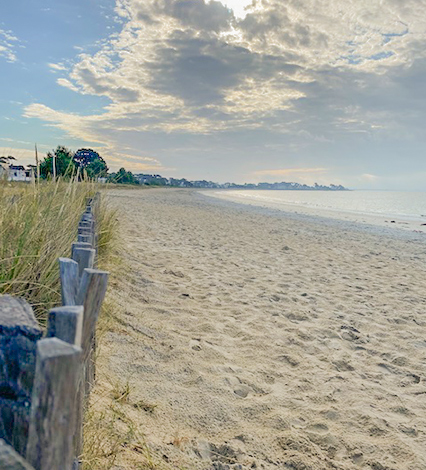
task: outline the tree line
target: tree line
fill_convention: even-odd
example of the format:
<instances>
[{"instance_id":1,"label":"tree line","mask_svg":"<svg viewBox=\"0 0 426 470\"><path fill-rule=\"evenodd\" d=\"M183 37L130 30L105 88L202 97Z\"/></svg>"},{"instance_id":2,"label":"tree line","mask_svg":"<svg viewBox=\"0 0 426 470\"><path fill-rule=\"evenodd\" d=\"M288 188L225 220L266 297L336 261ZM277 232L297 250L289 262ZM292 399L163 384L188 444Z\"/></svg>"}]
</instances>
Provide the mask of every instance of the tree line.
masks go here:
<instances>
[{"instance_id":1,"label":"tree line","mask_svg":"<svg viewBox=\"0 0 426 470\"><path fill-rule=\"evenodd\" d=\"M87 177L93 179L107 177L108 172L108 168L104 159L95 151L91 149L80 149L76 153L63 146L58 146L54 151L46 153L47 155L41 163L39 169L41 177L45 179L54 175L54 167L56 176L69 177L79 173L82 178Z\"/></svg>"},{"instance_id":2,"label":"tree line","mask_svg":"<svg viewBox=\"0 0 426 470\"><path fill-rule=\"evenodd\" d=\"M60 145L54 150L48 152L45 158L40 162L38 172L36 165L27 165L28 170L32 170L36 177L38 173L42 179L47 179L54 176L66 178L77 175L81 179L89 178L98 180L100 178L107 182L127 184L137 184L139 183L132 173L122 168L116 173L108 174L109 170L105 161L97 152L89 148L83 148L74 152L66 147ZM0 156L0 163L13 165L16 158L12 156Z\"/></svg>"}]
</instances>

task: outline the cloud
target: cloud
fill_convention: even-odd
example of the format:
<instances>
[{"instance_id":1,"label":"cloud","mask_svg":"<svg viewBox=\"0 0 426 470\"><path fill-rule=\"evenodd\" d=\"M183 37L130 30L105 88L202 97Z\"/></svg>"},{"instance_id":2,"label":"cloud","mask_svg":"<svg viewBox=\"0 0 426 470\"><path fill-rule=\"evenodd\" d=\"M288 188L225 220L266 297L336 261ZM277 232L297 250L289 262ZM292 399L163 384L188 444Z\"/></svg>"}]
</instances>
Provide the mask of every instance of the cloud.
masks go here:
<instances>
[{"instance_id":1,"label":"cloud","mask_svg":"<svg viewBox=\"0 0 426 470\"><path fill-rule=\"evenodd\" d=\"M267 175L274 176L282 176L302 174L319 174L324 173L328 170L325 168L289 168L291 169L286 169L264 170L260 170L253 172L254 175L259 176L263 176Z\"/></svg>"},{"instance_id":2,"label":"cloud","mask_svg":"<svg viewBox=\"0 0 426 470\"><path fill-rule=\"evenodd\" d=\"M218 150L224 138L232 147L234 141L245 148L238 157L241 164L263 143L258 155L264 155L267 145L271 155L267 163L270 168L280 168L278 147L285 149L287 159L303 155L304 161L290 163L313 169L336 165L351 155L370 165L372 158L362 154L352 155L356 146L384 148L395 137L405 141L421 141L424 132L426 84L423 78L426 73L426 0L373 2L366 0L337 0L331 3L312 0L254 0L244 18L238 18L220 2L199 0L117 0L115 10L121 29L102 42L96 53L81 53L65 78L60 78L56 83L81 94L107 97L109 101L102 113L82 116L53 109L40 102L26 107L25 115L62 129L74 138L106 145L112 157L117 156L123 146L131 147L126 153L141 156L144 150L161 148L164 140L178 146L185 137L191 141L209 143L199 145L199 156L207 144ZM176 166L169 149L158 157L168 168ZM356 174L378 172L375 168L366 168ZM380 157L383 166L387 164L385 155ZM313 159L317 155L321 158L320 164ZM154 136L162 141L156 146Z\"/></svg>"},{"instance_id":3,"label":"cloud","mask_svg":"<svg viewBox=\"0 0 426 470\"><path fill-rule=\"evenodd\" d=\"M55 72L58 71L67 71L67 67L63 66L65 65L61 63L49 63L47 64L50 69Z\"/></svg>"},{"instance_id":4,"label":"cloud","mask_svg":"<svg viewBox=\"0 0 426 470\"><path fill-rule=\"evenodd\" d=\"M28 118L37 117L46 122L48 126L56 127L66 132L76 140L76 147L82 147L82 141L90 143L91 147L99 152L107 161L111 169L115 170L123 166L127 169L132 169L136 171L154 171L158 172L166 169L159 160L153 157L144 155L143 149L137 149L129 147L118 140L116 136L125 131L125 127L120 119L112 114L97 116L82 116L53 110L45 105L37 103L27 107L24 116ZM120 122L122 127L114 130L113 129L117 122ZM131 128L127 128L127 132L130 132ZM131 149L132 153L125 152Z\"/></svg>"},{"instance_id":5,"label":"cloud","mask_svg":"<svg viewBox=\"0 0 426 470\"><path fill-rule=\"evenodd\" d=\"M361 179L364 180L371 182L372 182L376 181L379 177L375 175L366 173L366 174L361 175Z\"/></svg>"},{"instance_id":6,"label":"cloud","mask_svg":"<svg viewBox=\"0 0 426 470\"><path fill-rule=\"evenodd\" d=\"M207 3L203 0L157 0L150 2L134 2L136 18L141 21L150 24L158 23L158 16L168 16L177 20L186 27L200 31L212 31L217 32L229 30L232 22L235 18L231 10L224 6L221 2L213 0Z\"/></svg>"},{"instance_id":7,"label":"cloud","mask_svg":"<svg viewBox=\"0 0 426 470\"><path fill-rule=\"evenodd\" d=\"M7 62L13 63L17 61L16 50L17 45L20 43L19 39L15 36L11 33L13 32L0 29L0 58L5 58Z\"/></svg>"},{"instance_id":8,"label":"cloud","mask_svg":"<svg viewBox=\"0 0 426 470\"><path fill-rule=\"evenodd\" d=\"M56 81L58 85L59 85L69 89L75 92L79 92L79 90L73 83L68 80L63 78L60 78Z\"/></svg>"}]
</instances>

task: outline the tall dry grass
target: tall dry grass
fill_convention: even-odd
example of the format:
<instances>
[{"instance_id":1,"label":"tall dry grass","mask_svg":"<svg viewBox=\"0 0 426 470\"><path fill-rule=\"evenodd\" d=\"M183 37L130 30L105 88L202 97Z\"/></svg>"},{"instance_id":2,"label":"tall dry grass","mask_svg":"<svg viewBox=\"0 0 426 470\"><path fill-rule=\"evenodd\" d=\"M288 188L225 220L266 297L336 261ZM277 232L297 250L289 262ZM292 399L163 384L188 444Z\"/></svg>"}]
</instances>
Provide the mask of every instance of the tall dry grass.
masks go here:
<instances>
[{"instance_id":1,"label":"tall dry grass","mask_svg":"<svg viewBox=\"0 0 426 470\"><path fill-rule=\"evenodd\" d=\"M0 294L8 294L25 297L32 306L40 322L44 323L46 311L51 308L60 304L60 288L58 262L58 257L70 257L71 243L76 240L78 222L84 209L86 198L92 196L97 189L96 184L89 182L80 182L73 179L67 182L59 180L55 182L49 181L38 184L12 183L0 180ZM102 258L112 239L114 228L114 215L101 204L99 225L100 229L100 257Z\"/></svg>"}]
</instances>

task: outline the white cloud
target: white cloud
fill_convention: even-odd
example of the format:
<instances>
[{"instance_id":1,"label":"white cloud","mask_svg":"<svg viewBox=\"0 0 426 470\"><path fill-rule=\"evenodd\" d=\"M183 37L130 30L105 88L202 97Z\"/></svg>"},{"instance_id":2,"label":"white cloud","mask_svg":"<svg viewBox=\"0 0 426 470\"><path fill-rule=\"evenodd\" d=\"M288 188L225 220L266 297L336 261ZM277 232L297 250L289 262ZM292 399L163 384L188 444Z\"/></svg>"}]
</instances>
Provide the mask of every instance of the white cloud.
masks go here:
<instances>
[{"instance_id":1,"label":"white cloud","mask_svg":"<svg viewBox=\"0 0 426 470\"><path fill-rule=\"evenodd\" d=\"M243 18L246 16L248 8L252 3L252 0L223 0L222 4L224 4L229 8L233 10L235 16L239 18Z\"/></svg>"},{"instance_id":2,"label":"white cloud","mask_svg":"<svg viewBox=\"0 0 426 470\"><path fill-rule=\"evenodd\" d=\"M68 68L63 65L65 64L59 63L48 63L48 67L54 71L66 71L67 69Z\"/></svg>"},{"instance_id":3,"label":"white cloud","mask_svg":"<svg viewBox=\"0 0 426 470\"><path fill-rule=\"evenodd\" d=\"M259 176L271 175L276 176L284 176L298 174L310 174L308 175L322 173L327 172L327 168L289 168L287 169L262 170L260 170L253 172L254 175Z\"/></svg>"},{"instance_id":4,"label":"white cloud","mask_svg":"<svg viewBox=\"0 0 426 470\"><path fill-rule=\"evenodd\" d=\"M8 31L0 29L0 58L5 58L7 62L13 63L17 61L16 48L19 43L19 39L13 35L11 31Z\"/></svg>"},{"instance_id":5,"label":"white cloud","mask_svg":"<svg viewBox=\"0 0 426 470\"><path fill-rule=\"evenodd\" d=\"M63 78L60 78L56 81L58 85L59 85L69 89L75 92L79 92L79 90L73 83L68 80Z\"/></svg>"},{"instance_id":6,"label":"white cloud","mask_svg":"<svg viewBox=\"0 0 426 470\"><path fill-rule=\"evenodd\" d=\"M366 173L366 174L361 175L361 180L365 180L371 182L372 182L376 181L379 177L375 175Z\"/></svg>"}]
</instances>

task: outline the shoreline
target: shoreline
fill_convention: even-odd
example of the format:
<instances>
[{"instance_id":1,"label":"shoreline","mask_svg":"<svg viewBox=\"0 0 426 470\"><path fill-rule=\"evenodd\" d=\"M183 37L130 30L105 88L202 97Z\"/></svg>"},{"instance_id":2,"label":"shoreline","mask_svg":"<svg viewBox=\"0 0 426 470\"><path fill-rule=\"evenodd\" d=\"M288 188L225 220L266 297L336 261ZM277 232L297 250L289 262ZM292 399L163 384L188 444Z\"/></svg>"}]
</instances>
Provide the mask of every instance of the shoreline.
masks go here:
<instances>
[{"instance_id":1,"label":"shoreline","mask_svg":"<svg viewBox=\"0 0 426 470\"><path fill-rule=\"evenodd\" d=\"M191 190L203 199L207 199L220 206L234 208L239 207L250 212L261 214L303 222L328 226L344 231L348 230L393 238L422 242L426 242L426 227L420 227L424 230L417 230L417 226L403 227L398 224L393 224L377 221L375 216L372 216L370 221L345 218L332 217L339 211L324 211L309 210L303 211L303 208L298 206L300 210L294 211L290 210L295 206L288 205L288 208L276 208L258 204L252 204L252 201L244 203L243 201L226 197L213 196L207 191Z\"/></svg>"},{"instance_id":2,"label":"shoreline","mask_svg":"<svg viewBox=\"0 0 426 470\"><path fill-rule=\"evenodd\" d=\"M325 219L357 224L367 226L374 226L386 228L392 231L398 230L426 235L426 225L421 225L426 223L426 218L414 218L381 214L373 214L350 211L343 211L335 209L312 208L301 204L295 204L283 202L275 203L269 201L267 205L261 201L257 201L250 199L240 198L232 194L228 190L218 191L208 190L210 191L197 191L205 196L216 199L246 206L262 208L266 210L272 210L279 211L288 215L294 215L309 216L321 220Z\"/></svg>"}]
</instances>

